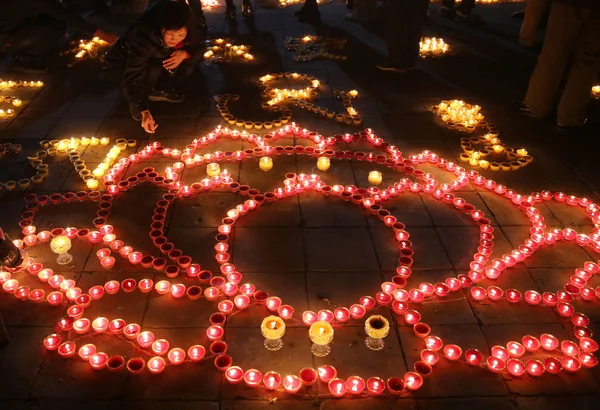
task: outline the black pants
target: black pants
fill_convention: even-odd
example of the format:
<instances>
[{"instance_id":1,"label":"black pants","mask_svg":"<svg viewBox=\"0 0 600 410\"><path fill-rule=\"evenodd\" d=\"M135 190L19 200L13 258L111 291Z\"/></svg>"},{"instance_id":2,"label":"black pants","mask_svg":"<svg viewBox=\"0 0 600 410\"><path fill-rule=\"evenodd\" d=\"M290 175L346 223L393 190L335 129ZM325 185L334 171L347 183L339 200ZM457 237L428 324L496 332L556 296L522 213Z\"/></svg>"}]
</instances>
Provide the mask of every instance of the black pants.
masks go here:
<instances>
[{"instance_id":1,"label":"black pants","mask_svg":"<svg viewBox=\"0 0 600 410\"><path fill-rule=\"evenodd\" d=\"M16 29L11 32L5 41L6 45L6 51L11 53L17 57L23 64L30 64L39 62L53 51L58 41L66 35L67 29L67 25L61 21L45 15L41 15L34 19L31 19L23 23Z\"/></svg>"},{"instance_id":2,"label":"black pants","mask_svg":"<svg viewBox=\"0 0 600 410\"><path fill-rule=\"evenodd\" d=\"M423 27L426 19L429 0L388 0L386 6L388 41L388 63L397 68L408 68L414 66L415 62L419 55L419 44Z\"/></svg>"},{"instance_id":3,"label":"black pants","mask_svg":"<svg viewBox=\"0 0 600 410\"><path fill-rule=\"evenodd\" d=\"M226 6L227 8L231 8L234 7L234 1L232 0L226 0ZM246 4L250 3L250 0L244 0L241 2Z\"/></svg>"},{"instance_id":4,"label":"black pants","mask_svg":"<svg viewBox=\"0 0 600 410\"><path fill-rule=\"evenodd\" d=\"M458 6L457 10L465 14L469 14L471 10L475 7L475 1L477 0L462 0L461 4ZM455 6L456 0L443 0L441 5L452 8Z\"/></svg>"},{"instance_id":5,"label":"black pants","mask_svg":"<svg viewBox=\"0 0 600 410\"><path fill-rule=\"evenodd\" d=\"M149 62L145 72L144 83L145 92L149 93L153 90L169 90L175 88L180 88L185 78L189 76L194 71L195 65L185 61L183 62L171 73L164 68L161 60L154 60Z\"/></svg>"}]
</instances>

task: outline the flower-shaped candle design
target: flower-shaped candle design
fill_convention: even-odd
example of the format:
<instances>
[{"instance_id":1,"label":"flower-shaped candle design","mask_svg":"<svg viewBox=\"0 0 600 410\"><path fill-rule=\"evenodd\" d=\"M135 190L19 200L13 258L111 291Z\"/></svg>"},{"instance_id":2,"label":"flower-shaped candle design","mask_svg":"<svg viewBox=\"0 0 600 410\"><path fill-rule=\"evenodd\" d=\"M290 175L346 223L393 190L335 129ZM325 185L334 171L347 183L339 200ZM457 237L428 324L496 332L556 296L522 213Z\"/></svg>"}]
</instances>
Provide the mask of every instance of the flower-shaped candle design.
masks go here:
<instances>
[{"instance_id":1,"label":"flower-shaped candle design","mask_svg":"<svg viewBox=\"0 0 600 410\"><path fill-rule=\"evenodd\" d=\"M322 321L317 321L310 326L309 333L309 337L313 344L311 348L311 352L318 357L322 357L326 356L330 353L331 349L329 345L333 339L334 333L333 328L330 323Z\"/></svg>"},{"instance_id":2,"label":"flower-shaped candle design","mask_svg":"<svg viewBox=\"0 0 600 410\"><path fill-rule=\"evenodd\" d=\"M367 347L372 350L380 350L384 347L384 343L383 339L388 335L390 327L389 322L386 318L380 315L373 315L368 318L365 323L365 331L368 336L365 341Z\"/></svg>"},{"instance_id":3,"label":"flower-shaped candle design","mask_svg":"<svg viewBox=\"0 0 600 410\"><path fill-rule=\"evenodd\" d=\"M264 319L261 325L261 332L265 338L264 345L266 349L272 351L276 351L281 349L283 345L282 338L285 333L286 326L284 322L280 317L271 315Z\"/></svg>"}]
</instances>

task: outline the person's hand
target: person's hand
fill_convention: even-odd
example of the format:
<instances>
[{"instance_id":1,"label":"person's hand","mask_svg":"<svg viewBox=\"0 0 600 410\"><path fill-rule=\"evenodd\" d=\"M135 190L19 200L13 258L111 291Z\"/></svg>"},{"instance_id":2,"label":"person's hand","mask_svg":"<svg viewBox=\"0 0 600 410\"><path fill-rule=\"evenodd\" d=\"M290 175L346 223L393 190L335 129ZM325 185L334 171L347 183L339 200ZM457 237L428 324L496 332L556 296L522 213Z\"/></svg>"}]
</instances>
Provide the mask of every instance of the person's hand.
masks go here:
<instances>
[{"instance_id":1,"label":"person's hand","mask_svg":"<svg viewBox=\"0 0 600 410\"><path fill-rule=\"evenodd\" d=\"M185 60L190 56L188 52L184 50L175 50L171 55L171 56L163 61L163 66L165 69L172 70L176 68Z\"/></svg>"},{"instance_id":2,"label":"person's hand","mask_svg":"<svg viewBox=\"0 0 600 410\"><path fill-rule=\"evenodd\" d=\"M141 125L147 133L154 133L156 129L158 126L155 122L153 117L149 110L146 110L141 112L142 116Z\"/></svg>"},{"instance_id":3,"label":"person's hand","mask_svg":"<svg viewBox=\"0 0 600 410\"><path fill-rule=\"evenodd\" d=\"M117 41L119 37L115 34L114 33L106 32L102 29L98 28L94 34L93 36L101 39L112 45L113 44Z\"/></svg>"}]
</instances>

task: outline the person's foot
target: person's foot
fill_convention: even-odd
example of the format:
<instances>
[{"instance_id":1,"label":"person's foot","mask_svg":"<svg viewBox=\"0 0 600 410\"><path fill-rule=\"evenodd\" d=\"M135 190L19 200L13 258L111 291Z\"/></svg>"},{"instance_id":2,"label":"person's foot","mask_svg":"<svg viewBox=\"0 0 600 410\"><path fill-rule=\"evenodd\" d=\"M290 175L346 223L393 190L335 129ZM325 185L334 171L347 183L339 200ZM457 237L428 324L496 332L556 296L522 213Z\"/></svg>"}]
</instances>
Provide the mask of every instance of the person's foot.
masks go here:
<instances>
[{"instance_id":1,"label":"person's foot","mask_svg":"<svg viewBox=\"0 0 600 410\"><path fill-rule=\"evenodd\" d=\"M513 13L512 12L512 17L516 19L524 19L525 15L525 9L517 11Z\"/></svg>"},{"instance_id":2,"label":"person's foot","mask_svg":"<svg viewBox=\"0 0 600 410\"><path fill-rule=\"evenodd\" d=\"M468 13L463 12L459 10L456 11L456 15L455 17L457 21L462 22L473 22L478 21L481 19L479 15Z\"/></svg>"},{"instance_id":3,"label":"person's foot","mask_svg":"<svg viewBox=\"0 0 600 410\"><path fill-rule=\"evenodd\" d=\"M11 66L11 70L13 71L31 74L46 74L48 71L48 67L40 63L25 63L21 61L18 57L15 57Z\"/></svg>"},{"instance_id":4,"label":"person's foot","mask_svg":"<svg viewBox=\"0 0 600 410\"><path fill-rule=\"evenodd\" d=\"M454 8L446 6L441 6L439 13L442 17L445 17L450 19L454 19L456 12Z\"/></svg>"},{"instance_id":5,"label":"person's foot","mask_svg":"<svg viewBox=\"0 0 600 410\"><path fill-rule=\"evenodd\" d=\"M519 111L521 114L526 115L533 118L537 118L530 110L527 106L524 101L514 101L513 103Z\"/></svg>"},{"instance_id":6,"label":"person's foot","mask_svg":"<svg viewBox=\"0 0 600 410\"><path fill-rule=\"evenodd\" d=\"M232 7L227 7L226 12L226 18L229 19L235 19L236 13L236 7L234 6L230 6Z\"/></svg>"},{"instance_id":7,"label":"person's foot","mask_svg":"<svg viewBox=\"0 0 600 410\"><path fill-rule=\"evenodd\" d=\"M403 74L414 69L414 67L397 67L393 65L386 63L382 63L384 64L379 64L376 66L379 70L383 71L392 72L399 74Z\"/></svg>"},{"instance_id":8,"label":"person's foot","mask_svg":"<svg viewBox=\"0 0 600 410\"><path fill-rule=\"evenodd\" d=\"M587 121L587 118L584 118L582 122L580 124L566 125L561 124L557 121L556 127L558 130L563 131L572 131L577 130L582 128L586 125Z\"/></svg>"},{"instance_id":9,"label":"person's foot","mask_svg":"<svg viewBox=\"0 0 600 410\"><path fill-rule=\"evenodd\" d=\"M253 10L251 4L248 2L243 2L242 5L242 16L248 16L252 14L253 14Z\"/></svg>"},{"instance_id":10,"label":"person's foot","mask_svg":"<svg viewBox=\"0 0 600 410\"><path fill-rule=\"evenodd\" d=\"M177 103L185 101L185 96L177 94L174 90L165 90L167 91L159 90L153 90L148 96L148 100L155 102L164 102Z\"/></svg>"}]
</instances>

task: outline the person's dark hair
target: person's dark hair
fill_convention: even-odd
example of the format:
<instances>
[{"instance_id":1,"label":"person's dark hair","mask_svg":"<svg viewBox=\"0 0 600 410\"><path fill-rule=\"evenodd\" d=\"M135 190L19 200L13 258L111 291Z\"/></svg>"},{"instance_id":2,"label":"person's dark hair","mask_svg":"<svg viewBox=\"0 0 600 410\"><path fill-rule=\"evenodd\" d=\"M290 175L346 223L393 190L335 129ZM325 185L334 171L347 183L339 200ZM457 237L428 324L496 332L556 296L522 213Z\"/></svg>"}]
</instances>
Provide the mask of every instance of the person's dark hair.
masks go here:
<instances>
[{"instance_id":1,"label":"person's dark hair","mask_svg":"<svg viewBox=\"0 0 600 410\"><path fill-rule=\"evenodd\" d=\"M155 27L167 30L178 30L185 26L186 28L191 16L191 11L187 3L183 2L167 1L163 8L160 10L160 14L155 22Z\"/></svg>"}]
</instances>

